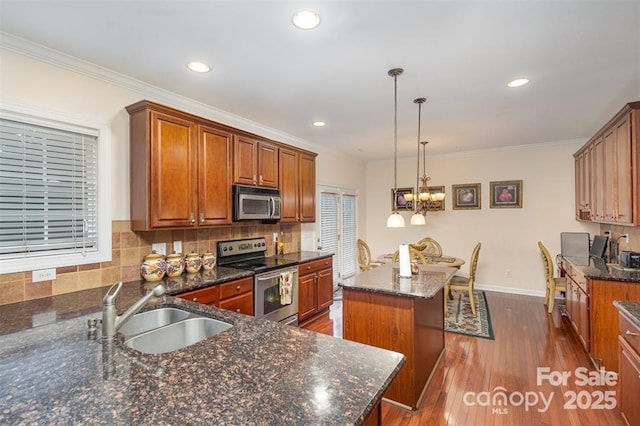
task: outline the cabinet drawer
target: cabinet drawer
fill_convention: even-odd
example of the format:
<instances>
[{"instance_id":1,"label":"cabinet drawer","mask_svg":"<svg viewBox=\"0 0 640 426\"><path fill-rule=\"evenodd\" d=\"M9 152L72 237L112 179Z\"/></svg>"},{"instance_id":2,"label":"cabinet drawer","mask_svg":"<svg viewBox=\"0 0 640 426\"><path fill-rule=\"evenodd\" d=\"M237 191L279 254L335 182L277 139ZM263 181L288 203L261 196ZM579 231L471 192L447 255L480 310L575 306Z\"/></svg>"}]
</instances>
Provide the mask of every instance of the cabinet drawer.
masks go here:
<instances>
[{"instance_id":1,"label":"cabinet drawer","mask_svg":"<svg viewBox=\"0 0 640 426\"><path fill-rule=\"evenodd\" d=\"M253 315L253 292L245 293L241 295L225 299L220 301L219 307L226 310L242 313L248 315Z\"/></svg>"},{"instance_id":2,"label":"cabinet drawer","mask_svg":"<svg viewBox=\"0 0 640 426\"><path fill-rule=\"evenodd\" d=\"M324 269L332 267L332 257L328 257L309 262L299 264L298 269L301 276L305 274L312 273Z\"/></svg>"},{"instance_id":3,"label":"cabinet drawer","mask_svg":"<svg viewBox=\"0 0 640 426\"><path fill-rule=\"evenodd\" d=\"M640 355L640 329L627 318L624 314L620 313L619 316L619 333L636 353Z\"/></svg>"},{"instance_id":4,"label":"cabinet drawer","mask_svg":"<svg viewBox=\"0 0 640 426\"><path fill-rule=\"evenodd\" d=\"M243 279L230 282L219 285L220 289L220 299L224 299L242 294L248 292L252 292L253 288L253 279L250 277L248 277Z\"/></svg>"},{"instance_id":5,"label":"cabinet drawer","mask_svg":"<svg viewBox=\"0 0 640 426\"><path fill-rule=\"evenodd\" d=\"M219 286L212 286L209 287L180 294L177 295L177 297L203 304L212 305L216 304L220 298Z\"/></svg>"}]
</instances>

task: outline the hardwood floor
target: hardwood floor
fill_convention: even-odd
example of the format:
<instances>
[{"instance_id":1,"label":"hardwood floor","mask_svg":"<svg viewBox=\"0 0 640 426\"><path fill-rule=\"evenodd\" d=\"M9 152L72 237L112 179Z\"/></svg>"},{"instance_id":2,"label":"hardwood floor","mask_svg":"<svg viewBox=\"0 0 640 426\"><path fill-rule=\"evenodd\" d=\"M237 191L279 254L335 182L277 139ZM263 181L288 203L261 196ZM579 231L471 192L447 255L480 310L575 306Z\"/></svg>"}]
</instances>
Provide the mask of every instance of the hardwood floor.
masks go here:
<instances>
[{"instance_id":1,"label":"hardwood floor","mask_svg":"<svg viewBox=\"0 0 640 426\"><path fill-rule=\"evenodd\" d=\"M582 385L583 377L589 374L597 375L587 355L572 332L568 321L561 316L557 308L552 315L547 314L541 298L490 292L486 292L495 338L491 340L450 333L445 335L446 355L436 370L418 410L412 412L384 402L382 406L382 425L442 425L625 425L617 405L615 409L595 409L596 404L607 406L618 402L617 386L606 386L590 375L591 385ZM304 328L337 337L342 337L342 301L335 301L329 314ZM554 372L570 374L564 383L552 387L548 379L537 383L537 367L547 367L552 376ZM502 405L493 397L505 391L509 401ZM527 408L521 398L529 398L532 404ZM582 374L579 367L585 367L589 370ZM612 392L609 399L603 399L607 392Z\"/></svg>"}]
</instances>

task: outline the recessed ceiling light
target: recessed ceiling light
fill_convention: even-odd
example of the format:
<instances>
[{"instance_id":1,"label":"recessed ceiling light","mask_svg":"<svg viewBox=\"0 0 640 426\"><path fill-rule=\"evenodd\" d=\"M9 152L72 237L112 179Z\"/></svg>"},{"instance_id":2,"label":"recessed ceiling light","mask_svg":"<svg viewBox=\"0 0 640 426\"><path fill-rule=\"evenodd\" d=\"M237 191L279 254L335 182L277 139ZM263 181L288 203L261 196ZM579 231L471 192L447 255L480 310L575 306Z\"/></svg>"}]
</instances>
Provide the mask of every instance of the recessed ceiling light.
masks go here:
<instances>
[{"instance_id":1,"label":"recessed ceiling light","mask_svg":"<svg viewBox=\"0 0 640 426\"><path fill-rule=\"evenodd\" d=\"M525 85L529 83L529 79L523 78L519 78L511 81L506 85L511 88L520 87Z\"/></svg>"},{"instance_id":2,"label":"recessed ceiling light","mask_svg":"<svg viewBox=\"0 0 640 426\"><path fill-rule=\"evenodd\" d=\"M313 126L318 127L323 127L327 124L326 123L325 121L314 121L312 124Z\"/></svg>"},{"instance_id":3,"label":"recessed ceiling light","mask_svg":"<svg viewBox=\"0 0 640 426\"><path fill-rule=\"evenodd\" d=\"M320 16L316 12L309 10L303 10L294 14L292 18L293 24L297 27L301 29L312 29L318 26L320 22Z\"/></svg>"},{"instance_id":4,"label":"recessed ceiling light","mask_svg":"<svg viewBox=\"0 0 640 426\"><path fill-rule=\"evenodd\" d=\"M195 72L201 73L205 73L210 71L210 67L207 65L203 63L194 61L195 62L188 62L187 67L191 70Z\"/></svg>"}]
</instances>

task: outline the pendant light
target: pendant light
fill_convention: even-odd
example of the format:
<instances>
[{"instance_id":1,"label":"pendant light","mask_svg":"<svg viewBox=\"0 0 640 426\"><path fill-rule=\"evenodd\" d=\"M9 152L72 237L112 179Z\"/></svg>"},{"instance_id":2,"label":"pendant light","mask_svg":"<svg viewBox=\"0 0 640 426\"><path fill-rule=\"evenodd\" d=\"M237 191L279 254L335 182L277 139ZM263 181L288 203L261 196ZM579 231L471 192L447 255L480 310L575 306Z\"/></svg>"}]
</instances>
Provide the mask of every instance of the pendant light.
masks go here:
<instances>
[{"instance_id":1,"label":"pendant light","mask_svg":"<svg viewBox=\"0 0 640 426\"><path fill-rule=\"evenodd\" d=\"M421 108L423 103L426 102L426 98L418 98L412 101L418 105L418 129L417 152L417 157L416 180L416 189L419 193L420 190L419 181L419 154L420 150L421 120ZM417 192L414 203L415 211L411 218L411 225L418 225L418 226L426 224L426 211L422 213L419 207L419 197Z\"/></svg>"},{"instance_id":2,"label":"pendant light","mask_svg":"<svg viewBox=\"0 0 640 426\"><path fill-rule=\"evenodd\" d=\"M397 202L396 204L397 196L397 76L403 73L403 68L395 68L388 71L388 75L394 78L394 182L393 193L394 197L393 202L393 211L387 220L387 228L401 228L405 227L405 222L403 217L397 210Z\"/></svg>"}]
</instances>

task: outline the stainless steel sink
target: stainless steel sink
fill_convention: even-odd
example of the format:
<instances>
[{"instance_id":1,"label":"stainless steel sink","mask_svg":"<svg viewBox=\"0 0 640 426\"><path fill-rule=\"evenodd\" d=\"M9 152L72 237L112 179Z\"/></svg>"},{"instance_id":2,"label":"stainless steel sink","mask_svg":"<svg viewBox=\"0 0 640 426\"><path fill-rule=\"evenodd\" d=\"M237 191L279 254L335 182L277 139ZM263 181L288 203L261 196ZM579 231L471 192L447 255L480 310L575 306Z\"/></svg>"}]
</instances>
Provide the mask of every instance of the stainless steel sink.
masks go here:
<instances>
[{"instance_id":1,"label":"stainless steel sink","mask_svg":"<svg viewBox=\"0 0 640 426\"><path fill-rule=\"evenodd\" d=\"M194 317L185 319L147 331L125 340L125 345L133 349L144 353L153 354L157 354L170 352L181 349L216 335L231 328L232 324L206 317Z\"/></svg>"},{"instance_id":2,"label":"stainless steel sink","mask_svg":"<svg viewBox=\"0 0 640 426\"><path fill-rule=\"evenodd\" d=\"M183 320L189 317L191 313L180 309L172 308L161 308L140 313L139 313L131 317L119 330L125 337L126 339L145 332Z\"/></svg>"}]
</instances>

